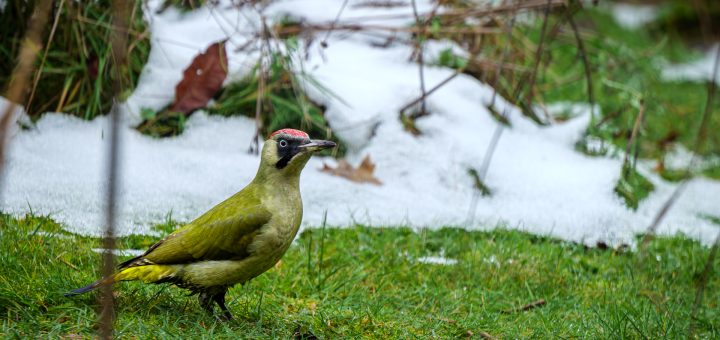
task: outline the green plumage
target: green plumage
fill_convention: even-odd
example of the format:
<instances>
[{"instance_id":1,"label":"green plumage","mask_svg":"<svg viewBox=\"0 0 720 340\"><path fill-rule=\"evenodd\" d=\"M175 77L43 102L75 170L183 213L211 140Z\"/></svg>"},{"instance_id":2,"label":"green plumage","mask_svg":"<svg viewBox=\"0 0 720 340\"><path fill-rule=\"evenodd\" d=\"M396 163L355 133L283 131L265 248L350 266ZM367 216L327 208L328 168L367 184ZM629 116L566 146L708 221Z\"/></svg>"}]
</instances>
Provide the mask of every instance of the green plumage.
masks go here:
<instances>
[{"instance_id":1,"label":"green plumage","mask_svg":"<svg viewBox=\"0 0 720 340\"><path fill-rule=\"evenodd\" d=\"M302 205L299 189L300 172L314 151L334 146L332 142L310 140L293 135L298 131L290 134L280 133L265 142L258 171L253 181L239 192L214 207L190 223L172 233L148 249L144 254L120 264L119 271L114 275L74 291L68 295L80 294L104 285L120 281L137 280L149 283L171 283L200 294L200 304L212 312L212 302L216 302L230 319L230 314L224 304L224 296L230 286L239 283L244 283L271 268L279 261L297 234L302 218Z\"/></svg>"}]
</instances>

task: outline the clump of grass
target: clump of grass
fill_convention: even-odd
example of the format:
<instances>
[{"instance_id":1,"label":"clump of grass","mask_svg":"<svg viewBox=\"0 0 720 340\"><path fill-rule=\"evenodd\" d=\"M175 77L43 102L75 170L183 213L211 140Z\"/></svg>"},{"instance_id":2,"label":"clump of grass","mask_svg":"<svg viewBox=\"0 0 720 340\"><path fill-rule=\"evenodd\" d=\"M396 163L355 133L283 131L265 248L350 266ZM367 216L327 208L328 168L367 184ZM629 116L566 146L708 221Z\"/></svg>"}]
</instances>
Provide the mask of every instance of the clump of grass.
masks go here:
<instances>
[{"instance_id":1,"label":"clump of grass","mask_svg":"<svg viewBox=\"0 0 720 340\"><path fill-rule=\"evenodd\" d=\"M226 116L243 115L261 120L261 134L266 136L276 130L288 127L297 128L307 132L314 138L323 138L340 142L333 133L324 117L325 108L309 99L299 85L297 77L289 67L292 62L290 55L273 52L268 58L269 62L266 70L261 70L260 65L256 65L254 72L240 81L232 83L221 90L214 103L207 108L208 113ZM344 143L338 143L340 150L326 151L340 157L345 151ZM257 105L261 101L261 109L257 118ZM260 87L260 77L264 77L262 89ZM265 72L261 76L258 72Z\"/></svg>"},{"instance_id":2,"label":"clump of grass","mask_svg":"<svg viewBox=\"0 0 720 340\"><path fill-rule=\"evenodd\" d=\"M113 29L111 1L107 0L95 1L64 1L54 8L49 25L45 31L45 44L38 57L38 65L25 107L29 115L36 120L45 111L65 112L88 120L108 112L113 103L112 74L110 70L111 58L110 36ZM8 82L26 25L35 5L35 1L9 0L0 14L0 60L0 85L6 86ZM148 57L150 46L142 12L142 0L133 1L129 31L128 62L121 74L125 77L122 84L127 84L126 92L120 94L121 99L130 94Z\"/></svg>"},{"instance_id":3,"label":"clump of grass","mask_svg":"<svg viewBox=\"0 0 720 340\"><path fill-rule=\"evenodd\" d=\"M638 209L639 202L648 196L654 189L654 185L634 168L628 165L623 168L623 174L614 188L615 193L625 201L626 205L634 210Z\"/></svg>"},{"instance_id":4,"label":"clump of grass","mask_svg":"<svg viewBox=\"0 0 720 340\"><path fill-rule=\"evenodd\" d=\"M227 301L237 320L223 323L207 315L185 291L166 285L148 285L132 282L116 285L117 319L115 326L116 337L234 337L238 334L255 338L286 338L295 334L314 335L323 338L348 337L434 337L446 338L485 333L497 338L577 337L592 338L623 337L673 338L685 336L690 322L697 322L696 334L703 339L720 336L720 310L716 304L720 296L720 275L708 277L705 302L701 304L695 320L691 319L696 273L702 272L709 249L681 236L655 239L649 246L645 262L639 266L637 254L620 249L589 249L582 245L504 229L482 232L452 228L412 230L408 228L374 228L359 226L350 228L307 229L298 239L276 267L246 285L232 288ZM100 246L100 239L72 235L48 218L29 215L19 218L0 214L0 259L0 337L91 337L95 333L97 301L93 293L65 299L62 293L97 279L101 255L90 250ZM457 260L456 265L423 264L422 257L441 256ZM523 311L522 307L542 299L546 304ZM150 242L159 239L162 235L146 236Z\"/></svg>"},{"instance_id":5,"label":"clump of grass","mask_svg":"<svg viewBox=\"0 0 720 340\"><path fill-rule=\"evenodd\" d=\"M164 110L159 112L149 108L142 108L140 114L143 121L137 128L143 134L158 138L175 136L179 135L184 131L187 118L187 114L180 112L168 110Z\"/></svg>"}]
</instances>

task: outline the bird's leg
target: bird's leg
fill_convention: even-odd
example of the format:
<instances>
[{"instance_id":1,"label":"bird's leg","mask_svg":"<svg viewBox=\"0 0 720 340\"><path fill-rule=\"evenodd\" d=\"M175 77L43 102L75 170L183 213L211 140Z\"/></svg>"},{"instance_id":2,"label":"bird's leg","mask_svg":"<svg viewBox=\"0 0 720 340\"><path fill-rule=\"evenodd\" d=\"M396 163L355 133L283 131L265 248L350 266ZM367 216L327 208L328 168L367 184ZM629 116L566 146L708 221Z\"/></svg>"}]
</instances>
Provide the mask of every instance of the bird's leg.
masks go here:
<instances>
[{"instance_id":1,"label":"bird's leg","mask_svg":"<svg viewBox=\"0 0 720 340\"><path fill-rule=\"evenodd\" d=\"M213 303L212 296L206 291L202 291L204 292L199 293L198 298L199 303L202 308L206 310L209 314L213 315L213 306L212 301Z\"/></svg>"},{"instance_id":2,"label":"bird's leg","mask_svg":"<svg viewBox=\"0 0 720 340\"><path fill-rule=\"evenodd\" d=\"M228 290L227 286L220 292L212 296L212 298L218 305L223 312L226 320L232 320L233 318L232 314L231 313L228 309L225 304L225 296Z\"/></svg>"}]
</instances>

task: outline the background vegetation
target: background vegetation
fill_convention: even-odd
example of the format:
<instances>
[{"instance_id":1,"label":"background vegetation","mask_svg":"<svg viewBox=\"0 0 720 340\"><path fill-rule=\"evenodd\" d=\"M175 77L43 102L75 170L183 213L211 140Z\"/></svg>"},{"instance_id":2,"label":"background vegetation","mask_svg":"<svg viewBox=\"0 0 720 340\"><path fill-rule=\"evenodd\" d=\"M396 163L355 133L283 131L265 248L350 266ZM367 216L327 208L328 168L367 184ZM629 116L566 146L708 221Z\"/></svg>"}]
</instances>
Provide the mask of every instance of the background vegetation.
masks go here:
<instances>
[{"instance_id":1,"label":"background vegetation","mask_svg":"<svg viewBox=\"0 0 720 340\"><path fill-rule=\"evenodd\" d=\"M95 0L93 1L57 1L50 14L49 24L43 33L45 43L37 59L37 67L24 105L29 116L37 120L45 112L63 112L87 119L107 114L113 102L112 77L110 70L111 49L110 34L113 28L110 0ZM8 0L0 14L0 85L4 90L8 85L29 19L37 1ZM131 93L149 54L150 42L142 12L142 1L138 0L133 2L130 22L130 43L127 48L128 62L121 73L126 77L122 82L129 85L121 95L121 99L127 96Z\"/></svg>"}]
</instances>

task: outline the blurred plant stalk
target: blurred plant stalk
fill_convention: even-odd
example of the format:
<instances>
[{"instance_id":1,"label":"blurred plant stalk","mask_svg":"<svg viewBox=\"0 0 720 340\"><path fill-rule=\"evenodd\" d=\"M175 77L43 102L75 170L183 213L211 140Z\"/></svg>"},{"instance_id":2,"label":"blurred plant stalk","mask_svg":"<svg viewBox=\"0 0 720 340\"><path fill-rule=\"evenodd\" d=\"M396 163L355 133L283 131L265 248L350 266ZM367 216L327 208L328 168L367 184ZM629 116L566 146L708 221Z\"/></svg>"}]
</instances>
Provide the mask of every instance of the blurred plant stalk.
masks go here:
<instances>
[{"instance_id":1,"label":"blurred plant stalk","mask_svg":"<svg viewBox=\"0 0 720 340\"><path fill-rule=\"evenodd\" d=\"M43 31L47 24L50 11L53 1L49 0L40 0L37 4L31 17L28 24L28 29L25 34L18 57L18 61L16 66L12 73L7 90L5 91L4 95L8 102L7 106L0 117L0 198L2 193L2 185L5 153L9 139L10 126L14 120L14 112L25 99L28 92L29 81L34 69L36 58L42 48L43 44L42 39Z\"/></svg>"}]
</instances>

